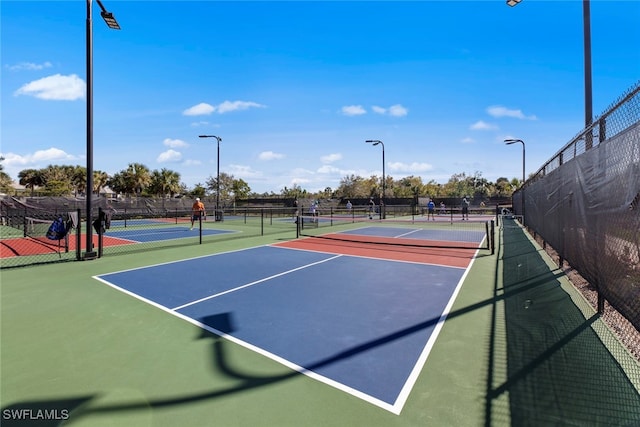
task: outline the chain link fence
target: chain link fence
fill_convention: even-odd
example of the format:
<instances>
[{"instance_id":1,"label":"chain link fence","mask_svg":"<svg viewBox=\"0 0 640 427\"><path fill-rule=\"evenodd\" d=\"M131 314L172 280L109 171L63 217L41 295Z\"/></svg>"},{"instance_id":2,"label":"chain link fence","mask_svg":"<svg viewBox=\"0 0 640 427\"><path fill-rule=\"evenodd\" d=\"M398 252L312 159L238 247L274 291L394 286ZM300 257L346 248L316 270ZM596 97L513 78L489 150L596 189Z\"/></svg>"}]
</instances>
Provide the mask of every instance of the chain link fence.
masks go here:
<instances>
[{"instance_id":1,"label":"chain link fence","mask_svg":"<svg viewBox=\"0 0 640 427\"><path fill-rule=\"evenodd\" d=\"M513 204L517 214L524 197L525 224L535 235L540 237L556 251L561 265L566 262L582 276L595 290L598 296L597 308L601 313L606 301L640 332L640 82L638 82L591 125L568 143L537 171L513 197Z\"/></svg>"}]
</instances>

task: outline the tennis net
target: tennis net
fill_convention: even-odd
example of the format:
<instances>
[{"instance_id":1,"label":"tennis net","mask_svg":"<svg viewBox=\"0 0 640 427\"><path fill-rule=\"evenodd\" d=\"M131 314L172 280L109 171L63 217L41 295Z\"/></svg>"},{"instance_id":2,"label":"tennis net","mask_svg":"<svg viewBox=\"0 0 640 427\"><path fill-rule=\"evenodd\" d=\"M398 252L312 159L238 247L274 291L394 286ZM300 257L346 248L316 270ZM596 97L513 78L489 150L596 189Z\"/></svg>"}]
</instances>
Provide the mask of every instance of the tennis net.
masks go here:
<instances>
[{"instance_id":1,"label":"tennis net","mask_svg":"<svg viewBox=\"0 0 640 427\"><path fill-rule=\"evenodd\" d=\"M493 241L494 222L490 220L460 221L434 221L405 219L387 220L349 217L298 216L298 236L323 239L327 241L333 241L337 244L343 245L347 244L358 245L368 244L394 247L435 248L481 250L493 250L494 246Z\"/></svg>"}]
</instances>

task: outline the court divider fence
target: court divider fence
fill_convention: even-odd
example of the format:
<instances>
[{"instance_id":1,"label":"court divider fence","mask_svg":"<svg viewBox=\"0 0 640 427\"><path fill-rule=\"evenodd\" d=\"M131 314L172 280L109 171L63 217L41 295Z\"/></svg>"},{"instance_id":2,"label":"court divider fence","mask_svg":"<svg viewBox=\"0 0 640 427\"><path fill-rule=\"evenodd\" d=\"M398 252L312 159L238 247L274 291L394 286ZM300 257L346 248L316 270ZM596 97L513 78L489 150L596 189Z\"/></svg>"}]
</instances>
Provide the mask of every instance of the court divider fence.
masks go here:
<instances>
[{"instance_id":1,"label":"court divider fence","mask_svg":"<svg viewBox=\"0 0 640 427\"><path fill-rule=\"evenodd\" d=\"M81 247L80 210L53 213L47 212L37 212L23 207L9 208L5 206L0 210L0 269L50 263L81 260Z\"/></svg>"},{"instance_id":2,"label":"court divider fence","mask_svg":"<svg viewBox=\"0 0 640 427\"><path fill-rule=\"evenodd\" d=\"M640 332L640 81L603 114L562 148L533 175L513 197L513 206L518 214L524 214L524 223L531 233L557 252L560 265L568 264L596 289L598 295L597 310L602 314L606 300ZM524 198L524 212L520 212L522 204Z\"/></svg>"}]
</instances>

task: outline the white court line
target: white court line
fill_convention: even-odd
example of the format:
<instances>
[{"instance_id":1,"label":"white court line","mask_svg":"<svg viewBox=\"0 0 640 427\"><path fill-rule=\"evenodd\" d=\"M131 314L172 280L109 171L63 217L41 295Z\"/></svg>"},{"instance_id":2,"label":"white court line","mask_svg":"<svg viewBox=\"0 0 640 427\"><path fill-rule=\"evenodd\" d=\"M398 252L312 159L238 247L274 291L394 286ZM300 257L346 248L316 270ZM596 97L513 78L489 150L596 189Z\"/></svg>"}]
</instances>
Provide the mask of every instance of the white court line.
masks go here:
<instances>
[{"instance_id":1,"label":"white court line","mask_svg":"<svg viewBox=\"0 0 640 427\"><path fill-rule=\"evenodd\" d=\"M243 288L298 270L329 261L346 255L339 255L300 267L208 297L171 309L128 290L124 289L97 276L93 276L92 278L133 297L151 305L203 329L209 331L241 346L271 359L302 374L349 394L396 415L400 415L435 343L468 274L479 252L477 249L475 254L466 268L449 299L418 359L396 399L393 403L388 403L334 380L309 370L290 361L228 334L211 327L195 319L191 318L176 311L181 308L229 292ZM240 252L247 249L239 249L226 252L161 263L155 265L122 270L119 273L186 261L219 255L225 253ZM293 248L280 248L288 251ZM436 264L436 266L442 267L446 266ZM464 267L452 267L462 269Z\"/></svg>"},{"instance_id":2,"label":"white court line","mask_svg":"<svg viewBox=\"0 0 640 427\"><path fill-rule=\"evenodd\" d=\"M171 309L171 310L176 311L201 302L211 299L233 292L270 280L274 278L282 276L297 271L332 260L344 256L342 255L336 255L336 256L312 263L283 272L246 284L215 294L193 301Z\"/></svg>"},{"instance_id":3,"label":"white court line","mask_svg":"<svg viewBox=\"0 0 640 427\"><path fill-rule=\"evenodd\" d=\"M410 231L393 237L398 238L404 237L411 234L421 231L423 229L414 229Z\"/></svg>"}]
</instances>

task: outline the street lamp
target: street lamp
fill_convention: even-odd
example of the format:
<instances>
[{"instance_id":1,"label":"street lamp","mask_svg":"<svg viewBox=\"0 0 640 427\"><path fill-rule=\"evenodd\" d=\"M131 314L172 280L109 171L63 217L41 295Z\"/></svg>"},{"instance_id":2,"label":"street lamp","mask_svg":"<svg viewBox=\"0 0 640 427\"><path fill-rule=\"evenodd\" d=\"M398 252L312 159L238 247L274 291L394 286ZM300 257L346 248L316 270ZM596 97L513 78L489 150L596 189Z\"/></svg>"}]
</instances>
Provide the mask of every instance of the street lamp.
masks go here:
<instances>
[{"instance_id":1,"label":"street lamp","mask_svg":"<svg viewBox=\"0 0 640 427\"><path fill-rule=\"evenodd\" d=\"M585 128L589 127L593 122L592 97L592 70L591 47L590 9L590 0L583 0L583 33L584 55L584 87L585 109ZM522 1L520 0L506 0L506 4L511 7L515 6ZM589 139L586 144L592 144Z\"/></svg>"},{"instance_id":2,"label":"street lamp","mask_svg":"<svg viewBox=\"0 0 640 427\"><path fill-rule=\"evenodd\" d=\"M92 0L87 0L86 7L87 12L86 23L86 82L87 86L86 93L86 193L86 251L83 256L84 260L94 259L98 256L93 250L91 217L92 217L93 174L93 65L92 20ZM109 28L119 30L120 27L113 14L107 11L100 0L96 0L101 9L101 15L105 22Z\"/></svg>"},{"instance_id":3,"label":"street lamp","mask_svg":"<svg viewBox=\"0 0 640 427\"><path fill-rule=\"evenodd\" d=\"M382 194L380 206L380 219L386 218L385 212L386 206L384 202L384 199L386 191L385 166L385 156L384 143L379 140L366 140L365 143L370 143L374 146L381 145L382 147Z\"/></svg>"},{"instance_id":4,"label":"street lamp","mask_svg":"<svg viewBox=\"0 0 640 427\"><path fill-rule=\"evenodd\" d=\"M220 187L220 143L222 138L215 135L199 135L200 138L215 138L217 141L217 170L216 193L215 217L216 222L219 220L219 216L218 211L219 207Z\"/></svg>"},{"instance_id":5,"label":"street lamp","mask_svg":"<svg viewBox=\"0 0 640 427\"><path fill-rule=\"evenodd\" d=\"M524 195L525 187L524 189L525 177L525 144L523 140L519 139L505 139L504 141L507 145L511 145L515 143L522 143L522 172L521 195L521 206L522 212L523 222L524 224L525 206L525 200Z\"/></svg>"}]
</instances>

